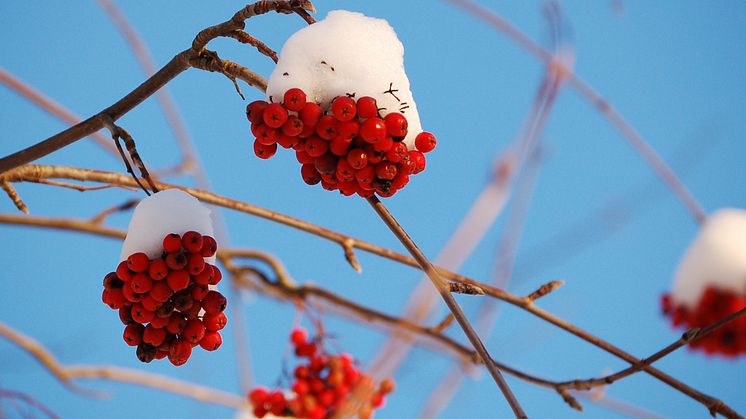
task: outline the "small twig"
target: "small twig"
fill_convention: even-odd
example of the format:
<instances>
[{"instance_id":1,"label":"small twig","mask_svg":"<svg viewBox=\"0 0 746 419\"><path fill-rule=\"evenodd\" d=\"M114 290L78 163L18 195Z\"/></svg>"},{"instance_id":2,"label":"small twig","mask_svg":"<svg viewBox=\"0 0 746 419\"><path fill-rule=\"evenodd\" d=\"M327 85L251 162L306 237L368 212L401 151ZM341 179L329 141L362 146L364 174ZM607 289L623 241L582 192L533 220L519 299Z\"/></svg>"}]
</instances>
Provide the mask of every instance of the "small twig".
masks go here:
<instances>
[{"instance_id":1,"label":"small twig","mask_svg":"<svg viewBox=\"0 0 746 419\"><path fill-rule=\"evenodd\" d=\"M484 291L477 286L456 282L449 282L450 292L459 294L474 295L484 295Z\"/></svg>"},{"instance_id":2,"label":"small twig","mask_svg":"<svg viewBox=\"0 0 746 419\"><path fill-rule=\"evenodd\" d=\"M129 132L115 124L110 118L105 124L110 131L113 139L129 173L130 173L147 195L151 195L148 189L144 187L135 174L128 160L125 156L120 143L119 142L120 138L124 142L132 162L136 165L142 176L146 181L153 192L158 192L158 189L149 174L144 164L137 151L135 142Z\"/></svg>"},{"instance_id":3,"label":"small twig","mask_svg":"<svg viewBox=\"0 0 746 419\"><path fill-rule=\"evenodd\" d=\"M109 215L119 212L127 211L131 209L137 205L141 201L138 199L129 199L123 203L106 209L102 211L89 220L94 224L102 224Z\"/></svg>"},{"instance_id":4,"label":"small twig","mask_svg":"<svg viewBox=\"0 0 746 419\"><path fill-rule=\"evenodd\" d=\"M445 331L453 322L455 318L452 313L448 313L439 323L431 328L432 331L437 333L441 333Z\"/></svg>"},{"instance_id":5,"label":"small twig","mask_svg":"<svg viewBox=\"0 0 746 419\"><path fill-rule=\"evenodd\" d=\"M19 195L15 189L10 183L3 179L0 179L0 185L14 204L16 208L25 214L29 214L28 208Z\"/></svg>"},{"instance_id":6,"label":"small twig","mask_svg":"<svg viewBox=\"0 0 746 419\"><path fill-rule=\"evenodd\" d=\"M264 43L261 41L242 30L236 30L226 35L229 37L235 39L241 43L251 45L255 47L259 52L273 60L276 64L278 61L278 57L276 52Z\"/></svg>"},{"instance_id":7,"label":"small twig","mask_svg":"<svg viewBox=\"0 0 746 419\"><path fill-rule=\"evenodd\" d=\"M71 189L81 192L94 191L107 189L114 188L121 188L132 191L136 191L138 188L125 187L121 185L107 184L98 186L91 187L87 187L63 182L51 181L43 179L38 179L36 180L29 180L29 182Z\"/></svg>"},{"instance_id":8,"label":"small twig","mask_svg":"<svg viewBox=\"0 0 746 419\"><path fill-rule=\"evenodd\" d=\"M430 262L377 197L373 196L366 199L379 216L415 259L431 280L474 348L479 354L488 370L509 404L517 418L528 418L487 350L452 295L446 282L435 269Z\"/></svg>"},{"instance_id":9,"label":"small twig","mask_svg":"<svg viewBox=\"0 0 746 419\"><path fill-rule=\"evenodd\" d=\"M347 261L357 273L362 273L362 268L355 254L354 249L354 240L350 239L345 239L341 244L343 248L345 257Z\"/></svg>"},{"instance_id":10,"label":"small twig","mask_svg":"<svg viewBox=\"0 0 746 419\"><path fill-rule=\"evenodd\" d=\"M542 286L530 294L524 297L528 302L533 302L540 298L545 296L549 294L557 289L562 286L565 282L561 280L555 280L542 285Z\"/></svg>"},{"instance_id":11,"label":"small twig","mask_svg":"<svg viewBox=\"0 0 746 419\"><path fill-rule=\"evenodd\" d=\"M0 388L0 399L5 398L16 399L20 400L44 413L48 417L51 419L58 419L59 417L48 407L44 404L38 400L24 393L18 392L19 391L8 390ZM0 417L4 417L1 410L0 412Z\"/></svg>"}]
</instances>

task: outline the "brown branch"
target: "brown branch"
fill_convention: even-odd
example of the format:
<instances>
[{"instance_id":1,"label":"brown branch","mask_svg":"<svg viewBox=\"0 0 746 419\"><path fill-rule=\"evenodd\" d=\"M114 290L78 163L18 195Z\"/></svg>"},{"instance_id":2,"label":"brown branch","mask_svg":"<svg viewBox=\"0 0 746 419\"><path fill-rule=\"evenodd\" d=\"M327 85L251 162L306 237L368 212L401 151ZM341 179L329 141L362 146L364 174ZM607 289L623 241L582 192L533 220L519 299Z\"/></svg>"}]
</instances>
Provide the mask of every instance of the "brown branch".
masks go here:
<instances>
[{"instance_id":1,"label":"brown branch","mask_svg":"<svg viewBox=\"0 0 746 419\"><path fill-rule=\"evenodd\" d=\"M559 280L555 280L542 285L535 291L526 296L525 299L529 302L533 302L551 293L563 285L564 285L564 281Z\"/></svg>"},{"instance_id":2,"label":"brown branch","mask_svg":"<svg viewBox=\"0 0 746 419\"><path fill-rule=\"evenodd\" d=\"M28 405L42 411L45 415L51 419L60 419L51 409L41 402L30 396L24 393L18 392L19 391L8 390L0 388L0 399L5 398L16 399L20 400L24 402ZM0 416L3 416L1 410L0 412Z\"/></svg>"},{"instance_id":3,"label":"brown branch","mask_svg":"<svg viewBox=\"0 0 746 419\"><path fill-rule=\"evenodd\" d=\"M479 287L468 284L461 283L457 282L449 282L449 291L452 293L471 295L484 295L484 291Z\"/></svg>"},{"instance_id":4,"label":"brown branch","mask_svg":"<svg viewBox=\"0 0 746 419\"><path fill-rule=\"evenodd\" d=\"M130 383L153 388L192 398L203 402L217 404L239 409L245 408L249 406L244 397L237 396L221 391L156 374L147 373L140 371L109 366L90 366L86 365L74 366L68 366L61 363L40 343L0 322L0 334L12 343L20 347L37 359L45 368L68 388L73 391L90 395L95 394L90 390L80 388L73 380L78 379L103 379L113 381Z\"/></svg>"},{"instance_id":5,"label":"brown branch","mask_svg":"<svg viewBox=\"0 0 746 419\"><path fill-rule=\"evenodd\" d=\"M29 180L29 182L59 187L71 189L81 192L84 192L102 190L112 188L120 188L132 191L138 190L137 188L121 186L119 185L107 184L98 186L88 187L62 182L52 181L41 179L36 180Z\"/></svg>"},{"instance_id":6,"label":"brown branch","mask_svg":"<svg viewBox=\"0 0 746 419\"><path fill-rule=\"evenodd\" d=\"M267 219L317 236L341 245L346 240L352 240L355 248L380 256L399 263L417 268L419 264L413 258L367 242L359 240L305 221L243 202L234 200L212 193L190 188L180 188L204 202ZM633 365L639 364L640 360L625 351L602 339L526 301L524 297L516 296L500 289L436 266L435 270L447 280L466 283L480 287L489 296L499 299L528 312L541 319L576 336L601 349ZM134 181L127 176L116 173L62 166L27 165L1 175L0 177L10 182L29 181L47 178L59 178L83 181L93 181L131 187L135 186ZM699 391L651 366L644 366L643 371L710 408L715 408L719 414L730 417L739 417L736 412L720 400ZM158 183L160 189L174 188L177 186L164 183Z\"/></svg>"},{"instance_id":7,"label":"brown branch","mask_svg":"<svg viewBox=\"0 0 746 419\"><path fill-rule=\"evenodd\" d=\"M229 37L235 39L241 43L251 45L255 47L259 52L273 60L276 64L278 61L278 57L276 52L268 46L261 41L247 33L242 30L236 30L226 35Z\"/></svg>"},{"instance_id":8,"label":"brown branch","mask_svg":"<svg viewBox=\"0 0 746 419\"><path fill-rule=\"evenodd\" d=\"M516 418L528 418L502 375L500 371L481 340L474 330L460 307L451 294L450 288L428 259L377 197L373 196L366 199L387 226L417 261L421 268L431 280L470 342L482 359L486 367L513 411Z\"/></svg>"},{"instance_id":9,"label":"brown branch","mask_svg":"<svg viewBox=\"0 0 746 419\"><path fill-rule=\"evenodd\" d=\"M82 119L61 105L37 90L6 70L0 67L0 81L17 93L30 101L48 113L69 125L77 125ZM118 155L116 149L108 138L100 133L95 132L91 134L92 139L102 148L111 155L115 157Z\"/></svg>"},{"instance_id":10,"label":"brown branch","mask_svg":"<svg viewBox=\"0 0 746 419\"><path fill-rule=\"evenodd\" d=\"M244 20L252 16L273 10L283 13L296 13L307 21L309 17L306 10L313 11L313 5L307 0L282 0L272 2L262 1L249 5L234 15L230 20L208 28L200 32L192 43L192 47L177 54L164 66L139 86L114 104L83 121L43 141L0 159L0 174L40 158L71 144L103 128L108 120L114 122L137 106L191 66L210 71L218 71L233 79L240 79L253 86L260 87L263 79L246 68L227 60L220 60L215 53L205 54L204 48L210 40L244 27Z\"/></svg>"},{"instance_id":11,"label":"brown branch","mask_svg":"<svg viewBox=\"0 0 746 419\"><path fill-rule=\"evenodd\" d=\"M669 187L692 216L696 222L701 224L706 219L706 213L693 195L672 170L650 145L618 111L586 82L574 73L573 70L554 60L552 54L537 43L521 32L508 21L491 10L477 4L470 0L449 0L454 4L506 34L508 37L548 65L558 66L570 84L574 88L617 128L628 142L646 161L650 166Z\"/></svg>"},{"instance_id":12,"label":"brown branch","mask_svg":"<svg viewBox=\"0 0 746 419\"><path fill-rule=\"evenodd\" d=\"M140 172L141 176L145 179L153 193L158 192L158 188L156 187L137 150L134 140L128 131L116 125L108 118L105 125L109 129L128 172L129 172L140 187L150 196L150 192L139 181L121 147L119 140L123 140L130 158Z\"/></svg>"},{"instance_id":13,"label":"brown branch","mask_svg":"<svg viewBox=\"0 0 746 419\"><path fill-rule=\"evenodd\" d=\"M105 209L94 216L90 220L91 223L98 224L102 224L109 215L119 212L127 211L135 207L140 201L139 199L129 199L121 204L111 207Z\"/></svg>"},{"instance_id":14,"label":"brown branch","mask_svg":"<svg viewBox=\"0 0 746 419\"><path fill-rule=\"evenodd\" d=\"M13 186L8 182L4 180L0 180L0 185L14 204L16 208L25 214L29 214L28 208L19 195Z\"/></svg>"}]
</instances>

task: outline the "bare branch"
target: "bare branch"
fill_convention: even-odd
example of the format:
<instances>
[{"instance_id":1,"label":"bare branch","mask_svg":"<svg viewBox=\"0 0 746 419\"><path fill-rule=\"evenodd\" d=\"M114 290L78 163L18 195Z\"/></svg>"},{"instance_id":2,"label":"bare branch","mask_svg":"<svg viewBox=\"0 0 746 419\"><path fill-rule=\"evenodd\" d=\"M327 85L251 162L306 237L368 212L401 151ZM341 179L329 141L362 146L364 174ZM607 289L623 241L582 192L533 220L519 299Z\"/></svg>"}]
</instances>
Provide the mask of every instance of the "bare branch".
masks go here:
<instances>
[{"instance_id":1,"label":"bare branch","mask_svg":"<svg viewBox=\"0 0 746 419\"><path fill-rule=\"evenodd\" d=\"M8 182L4 180L0 180L0 185L14 204L16 208L25 214L29 214L28 208L18 194L14 187Z\"/></svg>"}]
</instances>

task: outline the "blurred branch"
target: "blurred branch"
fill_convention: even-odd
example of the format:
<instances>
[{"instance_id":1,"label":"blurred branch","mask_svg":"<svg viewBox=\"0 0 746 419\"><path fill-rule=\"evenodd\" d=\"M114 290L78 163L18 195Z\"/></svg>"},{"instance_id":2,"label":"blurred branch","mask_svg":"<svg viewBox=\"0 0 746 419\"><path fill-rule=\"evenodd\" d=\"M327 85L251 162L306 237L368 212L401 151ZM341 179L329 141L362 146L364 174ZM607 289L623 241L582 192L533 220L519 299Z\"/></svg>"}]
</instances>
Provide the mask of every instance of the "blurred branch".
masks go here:
<instances>
[{"instance_id":1,"label":"blurred branch","mask_svg":"<svg viewBox=\"0 0 746 419\"><path fill-rule=\"evenodd\" d=\"M189 397L203 402L217 404L239 409L245 408L249 406L245 398L227 393L221 391L156 374L110 366L100 366L78 365L68 366L61 363L40 343L0 322L0 334L12 343L20 347L37 359L45 368L69 389L79 393L90 395L100 395L100 393L78 387L74 380L79 379L100 379L135 384Z\"/></svg>"},{"instance_id":2,"label":"blurred branch","mask_svg":"<svg viewBox=\"0 0 746 419\"><path fill-rule=\"evenodd\" d=\"M4 389L0 388L0 399L6 398L7 399L17 399L24 402L24 403L41 411L48 417L51 419L58 419L59 417L48 407L38 400L24 393L16 391ZM4 417L2 411L0 411L0 417Z\"/></svg>"},{"instance_id":3,"label":"blurred branch","mask_svg":"<svg viewBox=\"0 0 746 419\"><path fill-rule=\"evenodd\" d=\"M568 80L568 84L574 88L617 128L628 142L646 161L678 198L697 223L701 223L706 219L706 214L701 205L671 169L650 145L618 111L586 82L574 73L573 70L554 60L552 54L520 31L508 21L493 11L469 0L448 0L452 3L504 33L512 40L548 65L556 66Z\"/></svg>"}]
</instances>

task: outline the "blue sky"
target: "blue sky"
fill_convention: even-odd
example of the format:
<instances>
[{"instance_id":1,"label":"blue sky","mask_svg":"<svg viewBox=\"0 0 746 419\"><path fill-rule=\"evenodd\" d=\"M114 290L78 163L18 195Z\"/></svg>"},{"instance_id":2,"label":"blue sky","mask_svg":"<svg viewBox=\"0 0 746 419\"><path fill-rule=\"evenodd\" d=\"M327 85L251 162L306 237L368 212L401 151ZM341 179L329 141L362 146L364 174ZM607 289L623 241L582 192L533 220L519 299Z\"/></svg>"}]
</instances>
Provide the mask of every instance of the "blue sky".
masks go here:
<instances>
[{"instance_id":1,"label":"blue sky","mask_svg":"<svg viewBox=\"0 0 746 419\"><path fill-rule=\"evenodd\" d=\"M691 217L608 121L571 88L562 89L543 136L544 155L509 291L524 295L548 280L563 279L567 284L540 305L642 358L678 338L659 314L658 297L667 290L679 258L697 228ZM562 10L576 50L576 72L605 96L675 169L708 213L722 207L746 207L744 151L746 92L745 4L741 2L624 2L621 13L610 1L565 3ZM428 256L437 254L488 180L493 159L520 132L544 71L543 65L503 35L447 2L317 2L318 18L338 7L389 20L405 46L405 62L424 128L438 135L439 147L428 156L428 169L386 204ZM117 365L160 373L240 393L232 335L217 354L200 352L182 369L164 362L142 365L122 342L120 320L100 302L101 278L116 265L120 244L114 240L2 225L0 319L46 344L63 362ZM243 102L228 81L219 75L190 69L169 84L217 193L283 212L400 251L404 251L363 200L345 198L301 183L293 155L280 153L268 162L253 157ZM100 111L143 81L143 75L118 31L95 1L35 3L16 1L0 3L0 32L5 40L1 66L84 117ZM359 252L364 274L358 275L347 266L337 245L263 220L225 211L231 245L266 250L281 258L296 281L310 281L392 314L399 312L420 275L417 271ZM132 386L101 382L82 384L110 391L110 400L94 400L70 393L25 353L0 340L0 387L27 392L64 417L233 417L230 410ZM497 329L484 340L495 358L541 376L559 380L590 377L623 368L625 363L512 307L501 307ZM123 2L119 5L148 45L158 66L186 48L200 29L229 18L243 4L229 2ZM295 308L258 295L245 294L245 312L253 372L258 383L272 385L279 375ZM743 384L746 362L720 359L681 350L658 363L662 370L746 413ZM395 377L399 386L377 418L414 417L453 361L427 349L416 349ZM64 125L4 87L0 89L0 155L6 155L64 129ZM17 187L34 215L87 217L139 194L125 191L78 192L31 184ZM611 386L606 395L669 417L705 417L705 408L647 375L639 374ZM137 140L140 153L152 169L178 162L174 140L155 100L151 98L119 121ZM441 417L509 417L508 407L486 373L467 381ZM326 315L327 328L338 336L338 345L365 362L374 357L385 335ZM541 2L482 2L546 46L549 38ZM513 390L531 417L578 418L553 392L509 378ZM45 158L41 162L124 172L122 165L85 140ZM506 226L501 218L460 271L473 278L489 281L496 258L496 246ZM271 15L251 20L246 29L276 49L304 23L297 18ZM210 45L222 55L268 76L271 61L228 39ZM586 417L619 416L585 401ZM468 316L476 313L479 297L458 297ZM576 224L574 234L558 243L550 238ZM129 214L112 216L111 225L126 227ZM0 201L2 213L16 211L8 199ZM244 86L248 101L261 95ZM191 186L191 179L174 177L173 182ZM592 215L610 207L602 221ZM455 327L448 334L463 339Z\"/></svg>"}]
</instances>

